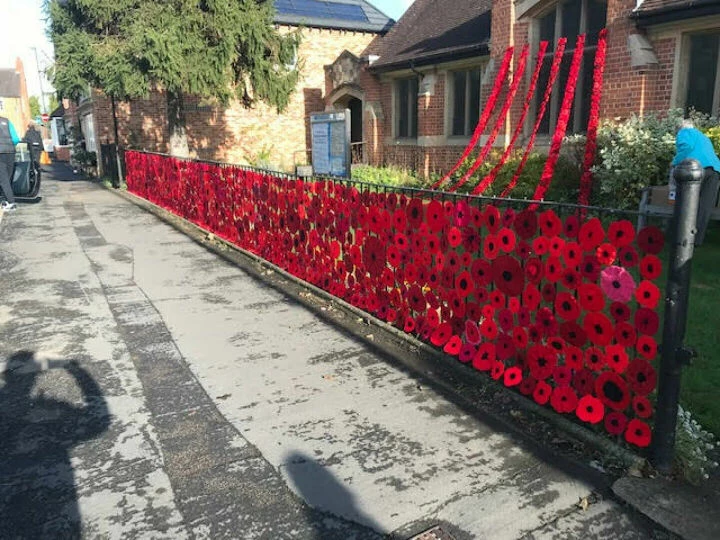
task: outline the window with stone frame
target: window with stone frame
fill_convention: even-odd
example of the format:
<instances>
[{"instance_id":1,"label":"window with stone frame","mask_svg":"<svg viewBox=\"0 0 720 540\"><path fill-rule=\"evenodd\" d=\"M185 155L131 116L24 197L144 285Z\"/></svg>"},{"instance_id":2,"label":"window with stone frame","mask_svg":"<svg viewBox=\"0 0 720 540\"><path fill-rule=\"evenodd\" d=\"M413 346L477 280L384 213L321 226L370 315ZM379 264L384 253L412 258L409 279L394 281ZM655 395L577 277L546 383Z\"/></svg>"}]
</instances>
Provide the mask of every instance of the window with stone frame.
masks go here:
<instances>
[{"instance_id":1,"label":"window with stone frame","mask_svg":"<svg viewBox=\"0 0 720 540\"><path fill-rule=\"evenodd\" d=\"M404 139L417 138L418 132L418 78L408 78L395 81L395 138Z\"/></svg>"},{"instance_id":2,"label":"window with stone frame","mask_svg":"<svg viewBox=\"0 0 720 540\"><path fill-rule=\"evenodd\" d=\"M607 0L568 0L557 3L538 17L535 22L538 41L548 41L549 45L539 79L535 100L535 112L537 113L548 82L554 49L560 37L567 37L567 42L560 69L547 110L539 129L539 134L552 134L555 130L578 34L586 34L585 48L569 123L567 129L569 133L580 133L586 130L589 114L595 55L600 30L605 27L607 16Z\"/></svg>"},{"instance_id":3,"label":"window with stone frame","mask_svg":"<svg viewBox=\"0 0 720 540\"><path fill-rule=\"evenodd\" d=\"M686 61L681 64L685 69L683 76L685 81L682 105L688 111L692 109L706 114L717 115L720 108L720 78L718 74L720 70L720 32L716 31L688 34L683 37L683 48L686 55Z\"/></svg>"},{"instance_id":4,"label":"window with stone frame","mask_svg":"<svg viewBox=\"0 0 720 540\"><path fill-rule=\"evenodd\" d=\"M450 84L449 100L450 120L449 136L457 136L468 137L473 133L478 121L480 114L481 84L481 67L476 68L449 72L448 77Z\"/></svg>"}]
</instances>

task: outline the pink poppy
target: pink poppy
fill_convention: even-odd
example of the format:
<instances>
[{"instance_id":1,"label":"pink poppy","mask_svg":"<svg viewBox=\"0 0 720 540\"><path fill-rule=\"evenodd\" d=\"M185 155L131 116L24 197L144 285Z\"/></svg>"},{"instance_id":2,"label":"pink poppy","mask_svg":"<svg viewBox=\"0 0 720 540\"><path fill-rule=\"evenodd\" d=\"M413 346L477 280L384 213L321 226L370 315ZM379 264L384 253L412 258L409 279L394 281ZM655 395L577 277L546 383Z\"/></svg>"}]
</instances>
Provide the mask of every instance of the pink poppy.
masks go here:
<instances>
[{"instance_id":1,"label":"pink poppy","mask_svg":"<svg viewBox=\"0 0 720 540\"><path fill-rule=\"evenodd\" d=\"M621 302L626 302L631 299L636 287L635 281L630 273L622 267L613 265L606 268L601 272L601 287L606 296L612 301Z\"/></svg>"}]
</instances>

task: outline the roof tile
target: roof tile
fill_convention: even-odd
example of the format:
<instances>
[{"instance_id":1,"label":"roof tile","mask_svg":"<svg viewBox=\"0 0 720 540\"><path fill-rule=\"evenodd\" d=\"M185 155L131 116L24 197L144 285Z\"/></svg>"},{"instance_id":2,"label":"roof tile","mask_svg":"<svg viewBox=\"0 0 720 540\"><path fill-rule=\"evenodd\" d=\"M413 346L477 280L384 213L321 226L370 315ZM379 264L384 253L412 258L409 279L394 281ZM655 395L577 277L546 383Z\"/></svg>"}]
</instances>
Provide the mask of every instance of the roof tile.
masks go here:
<instances>
[{"instance_id":1,"label":"roof tile","mask_svg":"<svg viewBox=\"0 0 720 540\"><path fill-rule=\"evenodd\" d=\"M486 54L490 38L492 0L416 0L398 22L383 39L378 49L379 59L373 64L373 68L380 71L409 65L412 60L416 65L430 62L441 57L476 51L484 51L477 54Z\"/></svg>"},{"instance_id":2,"label":"roof tile","mask_svg":"<svg viewBox=\"0 0 720 540\"><path fill-rule=\"evenodd\" d=\"M395 21L364 0L275 0L276 15L274 19L274 23L296 26L303 26L384 33L390 29Z\"/></svg>"}]
</instances>

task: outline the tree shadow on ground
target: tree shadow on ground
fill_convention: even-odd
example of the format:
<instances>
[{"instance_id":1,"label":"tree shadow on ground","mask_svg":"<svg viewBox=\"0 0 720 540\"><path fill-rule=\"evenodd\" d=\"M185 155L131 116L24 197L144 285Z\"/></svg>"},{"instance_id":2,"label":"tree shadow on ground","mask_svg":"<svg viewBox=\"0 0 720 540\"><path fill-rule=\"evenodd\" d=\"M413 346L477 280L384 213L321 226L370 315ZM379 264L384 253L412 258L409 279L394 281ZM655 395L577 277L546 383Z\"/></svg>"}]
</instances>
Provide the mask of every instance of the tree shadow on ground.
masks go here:
<instances>
[{"instance_id":1,"label":"tree shadow on ground","mask_svg":"<svg viewBox=\"0 0 720 540\"><path fill-rule=\"evenodd\" d=\"M4 383L0 390L0 538L80 538L81 526L73 468L70 459L70 451L80 443L96 437L108 429L110 420L106 401L96 381L75 361L51 361L47 367L51 369L62 369L71 376L80 391L82 405L45 396L43 390L37 391L36 384L43 367L31 351L19 351L9 358L2 376Z\"/></svg>"}]
</instances>

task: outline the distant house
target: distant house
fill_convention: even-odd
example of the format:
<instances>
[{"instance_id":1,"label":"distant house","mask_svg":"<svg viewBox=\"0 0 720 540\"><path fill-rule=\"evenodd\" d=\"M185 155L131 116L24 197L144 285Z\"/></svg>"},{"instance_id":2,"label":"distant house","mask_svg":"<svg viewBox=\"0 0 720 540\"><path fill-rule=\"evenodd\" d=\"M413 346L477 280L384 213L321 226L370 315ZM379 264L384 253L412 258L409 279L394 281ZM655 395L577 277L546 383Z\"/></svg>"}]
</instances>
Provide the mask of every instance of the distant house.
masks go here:
<instances>
[{"instance_id":1,"label":"distant house","mask_svg":"<svg viewBox=\"0 0 720 540\"><path fill-rule=\"evenodd\" d=\"M260 103L248 110L239 103L223 108L190 96L183 99L191 154L198 157L236 162L265 163L290 171L295 163L304 163L310 143L309 115L326 109L326 66L343 55L350 55L367 63L363 55L373 42L388 31L394 22L364 0L319 1L315 0L275 0L277 14L274 21L281 33L301 28L302 40L297 55L297 67L301 69L300 80L286 110L281 115L273 108ZM146 98L118 104L118 127L120 143L125 146L163 152L168 151L168 140L165 96L158 91ZM109 98L93 90L90 100L82 99L79 110L84 133L92 131L98 146L114 142L114 132ZM336 96L334 102L350 108L355 119L355 138L362 141L362 106L349 95ZM65 118L79 116L72 111Z\"/></svg>"},{"instance_id":2,"label":"distant house","mask_svg":"<svg viewBox=\"0 0 720 540\"><path fill-rule=\"evenodd\" d=\"M506 47L530 43L535 50L541 40L555 41L562 36L568 37L565 65L569 63L577 33L588 32L588 42L569 128L571 132L582 132L587 120L597 32L605 26L608 30L608 50L601 115L606 118L624 117L677 107L692 108L717 115L720 105L720 0L416 0L388 34L374 43L365 55L372 59L358 78L356 92L368 98L364 126L364 154L369 163L408 166L425 173L446 171L461 154L475 126ZM568 67L564 68L550 104L549 113L542 123L538 149L542 149L554 129ZM516 106L509 113L504 133L495 144L504 145L509 131L517 122L520 111ZM536 118L532 110L524 126L526 139ZM541 73L540 86L547 80L547 68ZM517 95L524 95L526 81L521 86Z\"/></svg>"},{"instance_id":3,"label":"distant house","mask_svg":"<svg viewBox=\"0 0 720 540\"><path fill-rule=\"evenodd\" d=\"M25 133L27 125L31 118L29 101L23 64L20 58L17 58L15 68L0 68L0 115L4 116L12 122L18 133L21 137Z\"/></svg>"}]
</instances>

